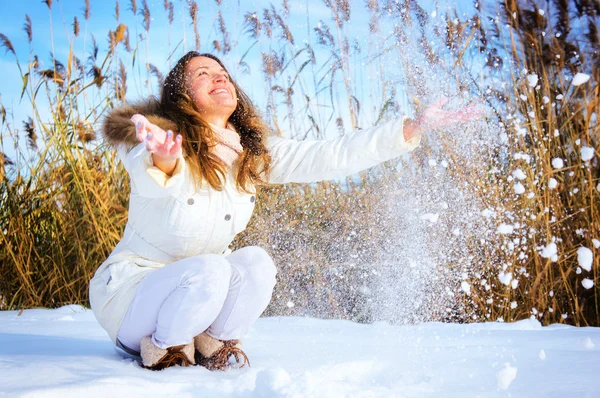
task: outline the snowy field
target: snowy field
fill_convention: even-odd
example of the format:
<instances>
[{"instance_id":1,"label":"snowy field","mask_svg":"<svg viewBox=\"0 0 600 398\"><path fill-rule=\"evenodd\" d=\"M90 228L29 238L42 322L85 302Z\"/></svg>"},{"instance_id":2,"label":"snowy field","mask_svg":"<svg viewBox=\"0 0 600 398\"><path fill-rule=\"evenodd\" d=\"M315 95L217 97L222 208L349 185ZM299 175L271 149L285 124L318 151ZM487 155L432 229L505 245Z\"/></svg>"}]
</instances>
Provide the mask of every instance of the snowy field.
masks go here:
<instances>
[{"instance_id":1,"label":"snowy field","mask_svg":"<svg viewBox=\"0 0 600 398\"><path fill-rule=\"evenodd\" d=\"M141 369L135 361L120 356L88 310L78 306L68 306L54 310L24 310L20 316L14 311L0 312L0 396L53 397L147 397L152 396L247 397L589 397L600 397L600 328L578 328L560 325L543 327L533 319L510 324L494 323L466 325L431 323L414 326L393 326L386 324L362 325L346 321L291 317L261 318L245 339L244 347L253 367L213 373L201 367L171 368L158 372Z\"/></svg>"}]
</instances>

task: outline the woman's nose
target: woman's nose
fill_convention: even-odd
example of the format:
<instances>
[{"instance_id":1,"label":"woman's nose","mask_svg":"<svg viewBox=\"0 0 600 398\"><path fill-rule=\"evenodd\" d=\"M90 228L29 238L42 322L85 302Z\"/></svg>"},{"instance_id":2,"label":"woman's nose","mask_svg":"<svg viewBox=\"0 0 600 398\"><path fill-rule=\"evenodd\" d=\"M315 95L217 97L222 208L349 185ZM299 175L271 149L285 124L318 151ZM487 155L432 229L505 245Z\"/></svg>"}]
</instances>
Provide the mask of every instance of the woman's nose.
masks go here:
<instances>
[{"instance_id":1,"label":"woman's nose","mask_svg":"<svg viewBox=\"0 0 600 398\"><path fill-rule=\"evenodd\" d=\"M222 73L216 73L213 78L215 82L225 82L228 80L226 75Z\"/></svg>"}]
</instances>

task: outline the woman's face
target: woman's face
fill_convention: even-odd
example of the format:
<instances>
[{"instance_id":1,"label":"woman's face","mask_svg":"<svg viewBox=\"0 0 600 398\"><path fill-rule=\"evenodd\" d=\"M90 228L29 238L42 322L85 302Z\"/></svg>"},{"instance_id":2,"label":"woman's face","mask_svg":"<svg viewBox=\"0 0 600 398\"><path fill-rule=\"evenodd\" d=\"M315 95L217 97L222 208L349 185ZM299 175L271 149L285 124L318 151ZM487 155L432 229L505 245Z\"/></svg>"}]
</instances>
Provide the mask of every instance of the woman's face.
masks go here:
<instances>
[{"instance_id":1,"label":"woman's face","mask_svg":"<svg viewBox=\"0 0 600 398\"><path fill-rule=\"evenodd\" d=\"M228 74L218 62L210 58L199 56L191 59L187 64L185 70L185 86L190 96L206 121L217 125L220 120L227 120L235 110L237 106L237 95L234 87L229 78Z\"/></svg>"}]
</instances>

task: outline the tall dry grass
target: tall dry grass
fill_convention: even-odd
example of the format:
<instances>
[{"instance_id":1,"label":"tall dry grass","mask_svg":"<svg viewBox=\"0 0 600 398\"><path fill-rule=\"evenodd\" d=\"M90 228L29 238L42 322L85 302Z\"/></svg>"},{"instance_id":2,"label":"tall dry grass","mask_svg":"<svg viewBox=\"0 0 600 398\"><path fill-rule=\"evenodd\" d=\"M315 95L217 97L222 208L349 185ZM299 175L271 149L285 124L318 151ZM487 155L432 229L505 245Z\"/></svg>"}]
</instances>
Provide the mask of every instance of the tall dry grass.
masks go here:
<instances>
[{"instance_id":1,"label":"tall dry grass","mask_svg":"<svg viewBox=\"0 0 600 398\"><path fill-rule=\"evenodd\" d=\"M493 316L511 320L534 316L546 323L567 322L579 325L600 325L598 287L598 251L600 231L600 169L598 164L600 129L596 119L600 108L598 99L600 71L598 25L600 14L598 3L585 1L569 2L561 1L524 3L513 0L507 0L497 8L489 7L486 12L500 11L500 18L490 19L481 27L488 35L480 46L488 55L488 64L492 72L508 83L481 87L482 91L489 90L487 98L497 111L501 122L506 128L506 147L510 149L502 163L501 173L509 176L500 184L505 193L495 192L490 201L504 214L497 215L502 221L518 227L512 234L504 235L500 241L503 271L518 277L519 285L515 288L497 282L491 293L484 290L477 293L477 305L480 310L492 309ZM578 252L588 249L594 258L589 271L578 260ZM591 76L588 82L576 86L573 77L580 72ZM554 243L557 249L557 258L548 258L547 253ZM588 160L584 151L594 151L594 157ZM485 21L485 6L480 13L480 20ZM495 302L491 305L487 302L491 297Z\"/></svg>"},{"instance_id":2,"label":"tall dry grass","mask_svg":"<svg viewBox=\"0 0 600 398\"><path fill-rule=\"evenodd\" d=\"M367 321L381 318L380 308L402 315L390 320L513 320L534 316L544 323L565 322L580 325L599 325L597 257L592 239L600 239L598 158L582 161L580 147L598 148L598 47L597 26L599 11L595 2L524 3L512 1L484 4L468 19L449 13L432 27L431 16L416 2L369 1L360 6L343 0L324 1L332 16L329 21L310 21L312 40L299 44L287 2L245 14L243 31L250 44L243 49L220 11L213 22L217 33L211 43L200 39L197 2L164 2L165 25L171 26L178 14L184 27L191 25L192 41L184 35L179 43L169 34L169 51L175 58L191 48L239 54L238 72L261 68L265 80L263 92L252 94L266 99L265 116L277 132L284 130L297 139L326 137L332 129L341 134L398 116L412 102L417 109L441 93L432 76L446 76L443 89L453 94L456 104L464 104L464 97L478 96L488 104L498 137L491 138L483 131L470 136L463 131L438 132L425 138L421 150L402 160L388 163L344 181L264 188L249 229L235 241L235 245L259 244L271 252L280 268L279 281L268 314L307 314ZM32 106L31 120L13 122L2 105L2 150L0 158L0 247L0 307L5 309L87 302L87 281L116 244L127 220L128 184L126 173L94 135L104 111L132 98L128 91L160 82L165 71L141 60L141 52L148 54L155 10L146 2L129 1L126 8L138 19L134 27L123 24L118 1L106 51L87 33L75 16L68 59L51 58L51 67L43 70L34 52L26 65L18 64L23 84L23 98ZM440 204L436 195L445 195L446 216L433 227L415 223L411 206L425 208ZM355 41L349 27L354 13L368 13L368 41ZM27 136L29 150L19 145L16 159L8 159L5 148L18 129ZM578 271L577 250L584 245L594 253L592 272ZM437 266L413 274L408 264L424 256L421 247ZM74 39L92 42L92 51L77 58ZM416 290L392 285L392 278L411 283L418 277L426 281ZM556 243L559 255L555 262L539 255L549 243ZM589 82L576 87L569 82L577 71L593 74ZM39 116L40 94L49 100L51 118ZM1 45L16 59L16 53L9 38L0 34ZM446 159L443 173L431 165L434 157ZM498 234L500 224L512 225L512 234ZM26 16L25 33L32 42L31 20ZM563 158L564 167L557 169L551 165L554 158ZM530 87L526 76L536 73L538 84ZM584 277L596 283L590 290L581 285ZM401 73L400 79L389 66L390 56ZM253 54L260 56L261 65L248 64ZM559 183L554 190L547 187L551 177ZM517 182L526 189L521 195L514 190ZM379 77L364 85L363 75ZM488 65L482 70L475 67L482 58ZM134 67L129 77L126 66L131 59ZM405 289L416 297L402 296Z\"/></svg>"}]
</instances>

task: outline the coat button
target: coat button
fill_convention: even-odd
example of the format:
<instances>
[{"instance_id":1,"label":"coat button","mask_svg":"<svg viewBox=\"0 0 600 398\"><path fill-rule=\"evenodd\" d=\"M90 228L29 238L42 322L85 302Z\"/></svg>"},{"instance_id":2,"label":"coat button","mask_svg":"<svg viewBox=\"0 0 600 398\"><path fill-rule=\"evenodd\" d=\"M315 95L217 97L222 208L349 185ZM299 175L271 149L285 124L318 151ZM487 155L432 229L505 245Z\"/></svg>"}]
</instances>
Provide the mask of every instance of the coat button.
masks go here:
<instances>
[{"instance_id":1,"label":"coat button","mask_svg":"<svg viewBox=\"0 0 600 398\"><path fill-rule=\"evenodd\" d=\"M193 198L189 198L187 201L188 205L192 205L194 204L194 200Z\"/></svg>"},{"instance_id":2,"label":"coat button","mask_svg":"<svg viewBox=\"0 0 600 398\"><path fill-rule=\"evenodd\" d=\"M224 221L229 221L231 219L231 215L230 214L226 214L224 219L226 220Z\"/></svg>"},{"instance_id":3,"label":"coat button","mask_svg":"<svg viewBox=\"0 0 600 398\"><path fill-rule=\"evenodd\" d=\"M255 196L251 196L250 201L252 203L256 202L255 201Z\"/></svg>"}]
</instances>

